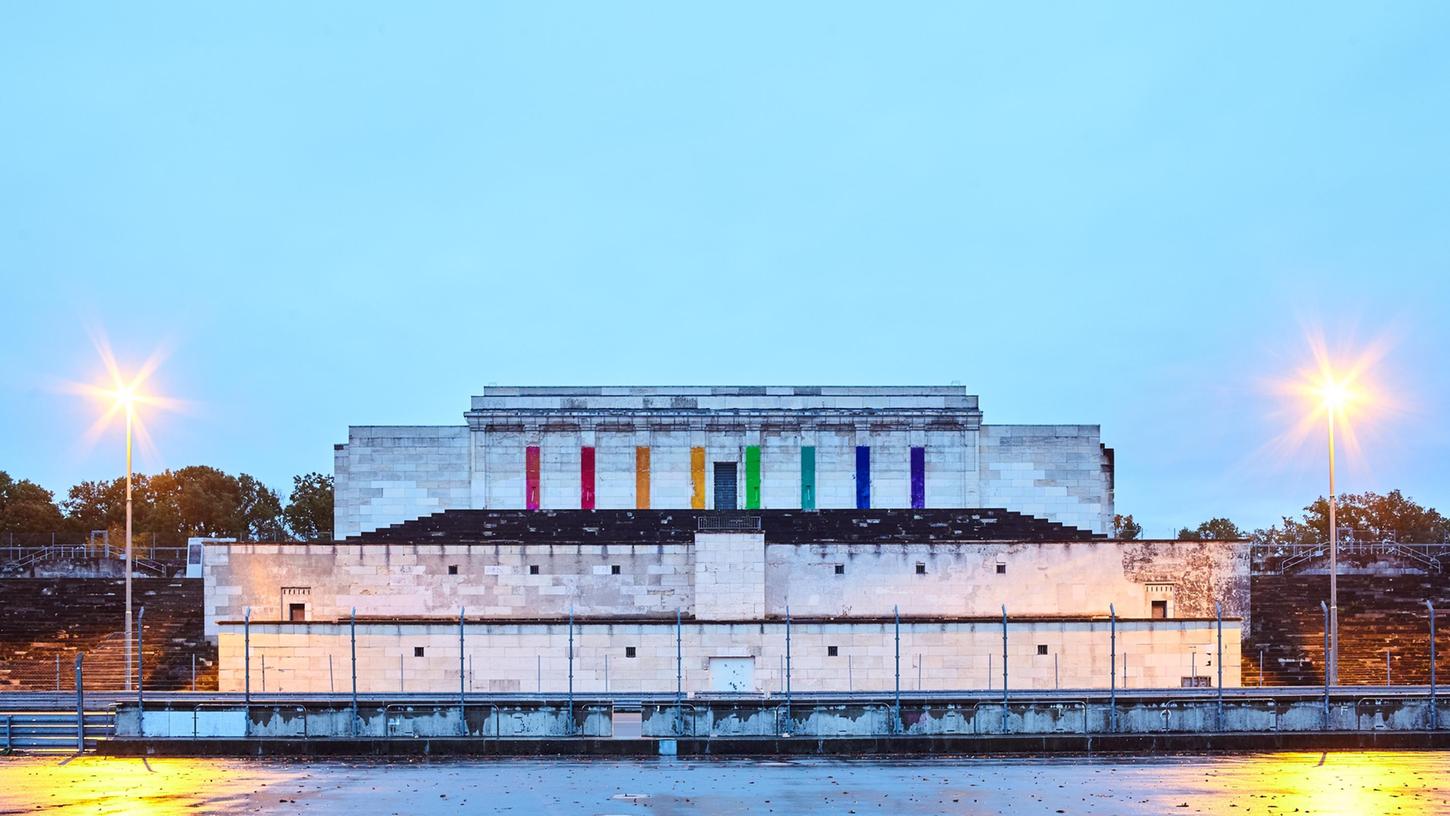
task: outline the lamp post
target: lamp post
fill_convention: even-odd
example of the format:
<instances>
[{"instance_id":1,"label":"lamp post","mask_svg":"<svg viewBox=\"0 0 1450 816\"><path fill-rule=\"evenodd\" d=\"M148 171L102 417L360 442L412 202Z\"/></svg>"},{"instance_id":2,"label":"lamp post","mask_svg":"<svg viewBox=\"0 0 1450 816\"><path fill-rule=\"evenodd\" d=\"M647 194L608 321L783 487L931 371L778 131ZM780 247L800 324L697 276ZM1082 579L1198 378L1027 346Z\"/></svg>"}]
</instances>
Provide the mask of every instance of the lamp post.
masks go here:
<instances>
[{"instance_id":1,"label":"lamp post","mask_svg":"<svg viewBox=\"0 0 1450 816\"><path fill-rule=\"evenodd\" d=\"M125 458L126 462L125 550L125 616L124 629L125 651L125 690L130 691L133 659L132 640L132 448L132 431L134 411L130 389L125 389L119 394L126 414Z\"/></svg>"},{"instance_id":2,"label":"lamp post","mask_svg":"<svg viewBox=\"0 0 1450 816\"><path fill-rule=\"evenodd\" d=\"M1330 685L1337 685L1338 677L1339 639L1337 592L1337 502L1335 480L1335 414L1346 401L1347 393L1344 385L1331 379L1325 382L1321 389L1327 418L1327 438L1329 491L1328 502L1330 594L1329 603L1329 653L1326 657L1327 676Z\"/></svg>"}]
</instances>

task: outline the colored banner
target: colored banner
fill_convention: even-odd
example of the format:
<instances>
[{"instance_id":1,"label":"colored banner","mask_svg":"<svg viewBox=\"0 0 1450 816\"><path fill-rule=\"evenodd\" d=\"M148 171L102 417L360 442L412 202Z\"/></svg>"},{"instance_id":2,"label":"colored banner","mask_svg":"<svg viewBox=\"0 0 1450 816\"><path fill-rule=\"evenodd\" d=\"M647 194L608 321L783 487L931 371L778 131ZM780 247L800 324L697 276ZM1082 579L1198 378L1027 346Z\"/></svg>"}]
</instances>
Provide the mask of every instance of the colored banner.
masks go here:
<instances>
[{"instance_id":1,"label":"colored banner","mask_svg":"<svg viewBox=\"0 0 1450 816\"><path fill-rule=\"evenodd\" d=\"M747 446L745 450L746 486L745 509L759 509L761 505L761 452L759 446Z\"/></svg>"},{"instance_id":2,"label":"colored banner","mask_svg":"<svg viewBox=\"0 0 1450 816\"><path fill-rule=\"evenodd\" d=\"M635 502L636 509L649 509L650 505L650 448L645 446L636 447Z\"/></svg>"},{"instance_id":3,"label":"colored banner","mask_svg":"<svg viewBox=\"0 0 1450 816\"><path fill-rule=\"evenodd\" d=\"M540 510L540 448L536 446L527 446L526 451L526 492L525 505L528 510Z\"/></svg>"},{"instance_id":4,"label":"colored banner","mask_svg":"<svg viewBox=\"0 0 1450 816\"><path fill-rule=\"evenodd\" d=\"M595 510L595 447L580 447L580 508L586 510Z\"/></svg>"},{"instance_id":5,"label":"colored banner","mask_svg":"<svg viewBox=\"0 0 1450 816\"><path fill-rule=\"evenodd\" d=\"M911 447L910 452L910 468L911 508L916 509L923 509L925 505L925 452L923 447Z\"/></svg>"},{"instance_id":6,"label":"colored banner","mask_svg":"<svg viewBox=\"0 0 1450 816\"><path fill-rule=\"evenodd\" d=\"M801 509L806 510L816 510L816 450L814 446L802 446L801 451Z\"/></svg>"},{"instance_id":7,"label":"colored banner","mask_svg":"<svg viewBox=\"0 0 1450 816\"><path fill-rule=\"evenodd\" d=\"M706 505L705 458L705 449L701 447L691 447L690 452L690 466L692 490L691 495L691 509L704 510Z\"/></svg>"},{"instance_id":8,"label":"colored banner","mask_svg":"<svg viewBox=\"0 0 1450 816\"><path fill-rule=\"evenodd\" d=\"M870 464L870 446L856 446L856 509L869 509L871 505Z\"/></svg>"}]
</instances>

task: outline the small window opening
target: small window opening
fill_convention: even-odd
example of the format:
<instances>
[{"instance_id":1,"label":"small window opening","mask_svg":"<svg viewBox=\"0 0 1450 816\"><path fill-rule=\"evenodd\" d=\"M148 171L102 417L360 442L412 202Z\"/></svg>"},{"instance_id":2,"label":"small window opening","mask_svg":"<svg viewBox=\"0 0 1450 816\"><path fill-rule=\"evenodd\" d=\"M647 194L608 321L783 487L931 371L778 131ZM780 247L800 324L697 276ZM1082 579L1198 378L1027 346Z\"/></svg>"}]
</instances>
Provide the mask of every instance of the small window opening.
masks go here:
<instances>
[{"instance_id":1,"label":"small window opening","mask_svg":"<svg viewBox=\"0 0 1450 816\"><path fill-rule=\"evenodd\" d=\"M1167 600L1153 600L1151 603L1151 617L1154 619L1165 619L1168 617L1167 610Z\"/></svg>"},{"instance_id":2,"label":"small window opening","mask_svg":"<svg viewBox=\"0 0 1450 816\"><path fill-rule=\"evenodd\" d=\"M539 565L535 564L531 564L529 567L529 575L539 575Z\"/></svg>"},{"instance_id":3,"label":"small window opening","mask_svg":"<svg viewBox=\"0 0 1450 816\"><path fill-rule=\"evenodd\" d=\"M923 575L927 572L926 568L926 564L922 562L917 562L915 566L915 570L916 574Z\"/></svg>"},{"instance_id":4,"label":"small window opening","mask_svg":"<svg viewBox=\"0 0 1450 816\"><path fill-rule=\"evenodd\" d=\"M1037 644L1037 655L1048 655L1048 646L1045 644Z\"/></svg>"},{"instance_id":5,"label":"small window opening","mask_svg":"<svg viewBox=\"0 0 1450 816\"><path fill-rule=\"evenodd\" d=\"M637 647L633 646L625 646L625 658L637 658Z\"/></svg>"},{"instance_id":6,"label":"small window opening","mask_svg":"<svg viewBox=\"0 0 1450 816\"><path fill-rule=\"evenodd\" d=\"M838 656L838 646L832 645L827 647L827 651L828 655L833 657Z\"/></svg>"},{"instance_id":7,"label":"small window opening","mask_svg":"<svg viewBox=\"0 0 1450 816\"><path fill-rule=\"evenodd\" d=\"M834 574L839 575L845 574L845 568L843 564L835 564L834 567Z\"/></svg>"},{"instance_id":8,"label":"small window opening","mask_svg":"<svg viewBox=\"0 0 1450 816\"><path fill-rule=\"evenodd\" d=\"M413 651L415 657L423 657L425 654L425 647L421 646L415 646Z\"/></svg>"},{"instance_id":9,"label":"small window opening","mask_svg":"<svg viewBox=\"0 0 1450 816\"><path fill-rule=\"evenodd\" d=\"M448 566L448 575L458 575L458 565L454 564Z\"/></svg>"},{"instance_id":10,"label":"small window opening","mask_svg":"<svg viewBox=\"0 0 1450 816\"><path fill-rule=\"evenodd\" d=\"M1006 574L1006 563L996 563L996 574Z\"/></svg>"},{"instance_id":11,"label":"small window opening","mask_svg":"<svg viewBox=\"0 0 1450 816\"><path fill-rule=\"evenodd\" d=\"M621 565L615 564L610 566L610 570L612 575L617 575L621 574Z\"/></svg>"},{"instance_id":12,"label":"small window opening","mask_svg":"<svg viewBox=\"0 0 1450 816\"><path fill-rule=\"evenodd\" d=\"M288 607L288 620L294 622L305 622L305 603L291 603Z\"/></svg>"}]
</instances>

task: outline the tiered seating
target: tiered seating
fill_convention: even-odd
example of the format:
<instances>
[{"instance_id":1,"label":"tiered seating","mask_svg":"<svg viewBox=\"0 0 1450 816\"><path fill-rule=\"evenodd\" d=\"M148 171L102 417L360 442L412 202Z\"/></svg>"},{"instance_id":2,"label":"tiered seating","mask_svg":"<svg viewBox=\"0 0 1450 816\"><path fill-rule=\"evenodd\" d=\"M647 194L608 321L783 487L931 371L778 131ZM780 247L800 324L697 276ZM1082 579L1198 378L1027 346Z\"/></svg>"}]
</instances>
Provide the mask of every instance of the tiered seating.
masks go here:
<instances>
[{"instance_id":1,"label":"tiered seating","mask_svg":"<svg viewBox=\"0 0 1450 816\"><path fill-rule=\"evenodd\" d=\"M1433 600L1438 611L1437 669L1440 682L1450 682L1450 577L1439 574L1406 574L1343 574L1339 577L1340 629L1340 683L1344 685L1380 685L1386 680L1385 650L1392 653L1392 681L1397 684L1426 684L1429 676L1428 612L1424 600ZM1259 649L1264 649L1264 685L1315 684L1323 682L1323 614L1319 601L1328 599L1328 574L1254 575L1251 580L1251 629L1242 642L1243 678L1245 685L1258 685Z\"/></svg>"},{"instance_id":2,"label":"tiered seating","mask_svg":"<svg viewBox=\"0 0 1450 816\"><path fill-rule=\"evenodd\" d=\"M61 689L74 688L74 655L85 653L85 687L114 690L124 685L124 581L112 579L71 578L61 579L21 579L0 579L0 689L55 689L56 664L59 657ZM202 588L200 580L135 579L133 583L133 608L146 607L143 665L147 686L159 689L190 689L193 653L197 657L197 688L215 688L215 648L206 643L202 630Z\"/></svg>"},{"instance_id":3,"label":"tiered seating","mask_svg":"<svg viewBox=\"0 0 1450 816\"><path fill-rule=\"evenodd\" d=\"M363 534L351 540L381 543L491 543L495 542L691 544L698 529L723 515L714 511L682 510L616 510L594 511L566 510L449 510ZM1087 531L1000 508L973 509L798 510L755 510L735 512L734 517L758 518L768 543L878 542L925 543L940 541L1066 541L1100 538Z\"/></svg>"}]
</instances>

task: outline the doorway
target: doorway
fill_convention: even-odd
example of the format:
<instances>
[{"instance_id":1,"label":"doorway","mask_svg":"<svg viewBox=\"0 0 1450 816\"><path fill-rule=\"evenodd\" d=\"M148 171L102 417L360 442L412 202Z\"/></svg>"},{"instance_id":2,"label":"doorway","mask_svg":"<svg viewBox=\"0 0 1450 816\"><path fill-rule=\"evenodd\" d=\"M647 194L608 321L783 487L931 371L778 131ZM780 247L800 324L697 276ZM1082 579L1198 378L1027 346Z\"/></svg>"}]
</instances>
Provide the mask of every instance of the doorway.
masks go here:
<instances>
[{"instance_id":1,"label":"doorway","mask_svg":"<svg viewBox=\"0 0 1450 816\"><path fill-rule=\"evenodd\" d=\"M714 510L737 510L737 462L715 462L714 467Z\"/></svg>"}]
</instances>

